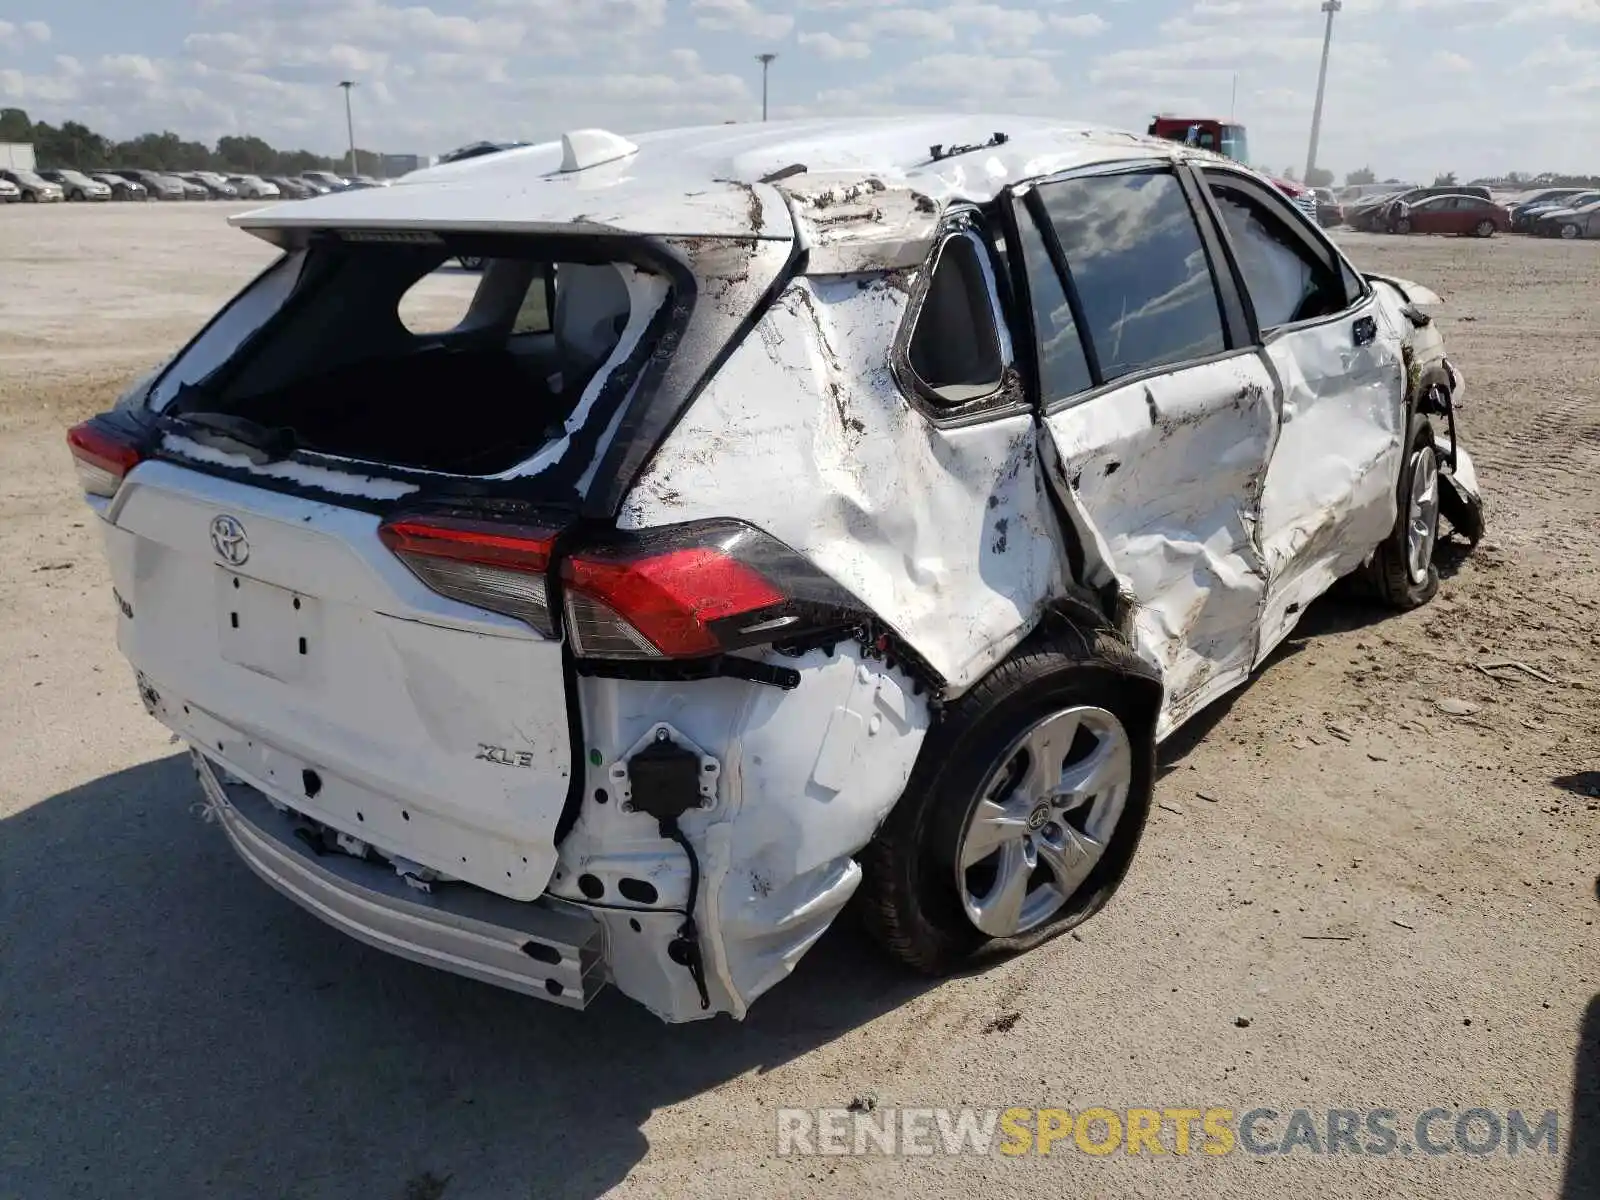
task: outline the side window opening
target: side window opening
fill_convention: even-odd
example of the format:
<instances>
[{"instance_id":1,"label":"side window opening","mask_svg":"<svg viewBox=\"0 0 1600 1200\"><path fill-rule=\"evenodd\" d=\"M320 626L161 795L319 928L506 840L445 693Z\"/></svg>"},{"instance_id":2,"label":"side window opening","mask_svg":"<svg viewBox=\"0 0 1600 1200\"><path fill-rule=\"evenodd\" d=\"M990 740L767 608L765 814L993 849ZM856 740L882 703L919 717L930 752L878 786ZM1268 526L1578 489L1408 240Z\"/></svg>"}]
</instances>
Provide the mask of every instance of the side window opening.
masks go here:
<instances>
[{"instance_id":1,"label":"side window opening","mask_svg":"<svg viewBox=\"0 0 1600 1200\"><path fill-rule=\"evenodd\" d=\"M1083 336L1092 346L1101 384L1150 368L1186 363L1226 351L1227 343L1220 300L1197 222L1176 176L1166 171L1141 171L1071 178L1039 186L1038 195L1061 250L1084 318Z\"/></svg>"},{"instance_id":2,"label":"side window opening","mask_svg":"<svg viewBox=\"0 0 1600 1200\"><path fill-rule=\"evenodd\" d=\"M1261 330L1267 332L1280 326L1337 314L1350 305L1346 284L1325 261L1313 255L1296 234L1245 190L1231 186L1214 175L1208 179Z\"/></svg>"},{"instance_id":3,"label":"side window opening","mask_svg":"<svg viewBox=\"0 0 1600 1200\"><path fill-rule=\"evenodd\" d=\"M988 396L1001 386L1006 365L995 317L989 277L983 262L984 248L975 233L963 232L950 235L941 245L908 348L910 370L937 400L954 407Z\"/></svg>"}]
</instances>

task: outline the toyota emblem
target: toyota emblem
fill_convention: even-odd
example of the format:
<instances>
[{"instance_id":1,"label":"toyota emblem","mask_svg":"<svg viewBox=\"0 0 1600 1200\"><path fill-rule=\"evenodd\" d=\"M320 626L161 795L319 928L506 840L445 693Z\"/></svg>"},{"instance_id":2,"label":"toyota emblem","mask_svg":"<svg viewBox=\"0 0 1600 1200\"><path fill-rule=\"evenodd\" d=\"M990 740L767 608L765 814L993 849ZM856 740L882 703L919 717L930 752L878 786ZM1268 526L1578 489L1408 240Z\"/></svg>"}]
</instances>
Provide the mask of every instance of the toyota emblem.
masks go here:
<instances>
[{"instance_id":1,"label":"toyota emblem","mask_svg":"<svg viewBox=\"0 0 1600 1200\"><path fill-rule=\"evenodd\" d=\"M219 515L211 521L210 536L214 550L223 561L233 566L241 566L248 560L250 551L249 543L242 522L230 515Z\"/></svg>"}]
</instances>

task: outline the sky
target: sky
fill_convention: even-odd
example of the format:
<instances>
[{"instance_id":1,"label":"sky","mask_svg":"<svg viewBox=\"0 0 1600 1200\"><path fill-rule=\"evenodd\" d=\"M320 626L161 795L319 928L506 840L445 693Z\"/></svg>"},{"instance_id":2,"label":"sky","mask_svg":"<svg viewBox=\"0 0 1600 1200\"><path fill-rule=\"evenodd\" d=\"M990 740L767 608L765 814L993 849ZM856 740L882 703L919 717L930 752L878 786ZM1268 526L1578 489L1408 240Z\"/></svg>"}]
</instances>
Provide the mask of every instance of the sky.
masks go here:
<instances>
[{"instance_id":1,"label":"sky","mask_svg":"<svg viewBox=\"0 0 1600 1200\"><path fill-rule=\"evenodd\" d=\"M1304 169L1325 17L1317 0L434 0L424 5L390 0L0 0L0 106L21 106L36 120L76 119L114 138L162 128L209 142L224 134L254 133L279 146L339 154L346 145L341 79L352 79L357 143L367 149L430 154L482 138L536 140L588 125L625 132L761 117L761 52L778 54L771 68L771 117L844 116L918 111L1019 112L1143 129L1156 112L1225 117L1231 109L1248 130L1254 166ZM1600 172L1600 0L1346 0L1335 20L1319 163L1339 174L1367 165L1384 177L1418 179L1451 169L1466 178L1511 170Z\"/></svg>"}]
</instances>

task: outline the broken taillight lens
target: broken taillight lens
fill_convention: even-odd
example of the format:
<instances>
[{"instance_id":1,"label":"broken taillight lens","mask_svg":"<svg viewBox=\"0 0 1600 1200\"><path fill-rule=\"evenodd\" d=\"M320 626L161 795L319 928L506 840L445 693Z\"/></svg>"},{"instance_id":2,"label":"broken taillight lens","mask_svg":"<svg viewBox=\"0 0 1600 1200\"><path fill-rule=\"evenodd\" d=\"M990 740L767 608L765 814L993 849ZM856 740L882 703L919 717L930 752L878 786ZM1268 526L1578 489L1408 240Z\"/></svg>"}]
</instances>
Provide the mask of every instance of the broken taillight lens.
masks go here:
<instances>
[{"instance_id":1,"label":"broken taillight lens","mask_svg":"<svg viewBox=\"0 0 1600 1200\"><path fill-rule=\"evenodd\" d=\"M554 636L547 591L547 577L555 534L550 530L510 525L473 518L438 515L394 518L380 525L379 538L428 588L444 596L522 620L546 636Z\"/></svg>"},{"instance_id":2,"label":"broken taillight lens","mask_svg":"<svg viewBox=\"0 0 1600 1200\"><path fill-rule=\"evenodd\" d=\"M792 637L822 625L837 626L860 616L860 605L801 556L760 531L737 521L713 521L628 534L575 550L561 565L567 635L574 654L583 659L682 659L708 657L741 647Z\"/></svg>"},{"instance_id":3,"label":"broken taillight lens","mask_svg":"<svg viewBox=\"0 0 1600 1200\"><path fill-rule=\"evenodd\" d=\"M81 484L88 495L110 498L115 495L123 479L143 458L140 448L92 419L72 427L68 432L67 440Z\"/></svg>"},{"instance_id":4,"label":"broken taillight lens","mask_svg":"<svg viewBox=\"0 0 1600 1200\"><path fill-rule=\"evenodd\" d=\"M565 633L575 656L584 659L661 660L703 658L824 628L837 628L861 619L860 605L800 555L754 528L737 521L712 521L645 531L610 533L563 549L559 567ZM427 514L392 517L380 526L379 537L430 590L462 602L519 618L547 636L556 636L548 598L557 532L549 528L510 524L475 516Z\"/></svg>"}]
</instances>

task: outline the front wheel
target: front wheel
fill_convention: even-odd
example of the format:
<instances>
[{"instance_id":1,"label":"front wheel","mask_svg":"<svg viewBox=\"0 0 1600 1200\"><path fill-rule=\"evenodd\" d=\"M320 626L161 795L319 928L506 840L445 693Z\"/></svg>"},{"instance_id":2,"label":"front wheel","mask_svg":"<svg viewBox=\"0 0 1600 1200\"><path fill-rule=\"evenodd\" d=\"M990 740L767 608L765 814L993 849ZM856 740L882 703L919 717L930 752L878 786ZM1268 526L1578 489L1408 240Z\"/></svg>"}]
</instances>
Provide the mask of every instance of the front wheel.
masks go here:
<instances>
[{"instance_id":1,"label":"front wheel","mask_svg":"<svg viewBox=\"0 0 1600 1200\"><path fill-rule=\"evenodd\" d=\"M1563 240L1574 240L1579 236L1580 231L1577 225L1571 224L1564 224L1561 228L1560 235Z\"/></svg>"},{"instance_id":2,"label":"front wheel","mask_svg":"<svg viewBox=\"0 0 1600 1200\"><path fill-rule=\"evenodd\" d=\"M1389 606L1403 611L1419 607L1433 598L1440 581L1432 556L1437 539L1441 504L1441 484L1438 456L1430 424L1424 415L1412 415L1408 429L1407 450L1397 486L1397 520L1390 534L1378 548L1367 571L1376 597Z\"/></svg>"},{"instance_id":3,"label":"front wheel","mask_svg":"<svg viewBox=\"0 0 1600 1200\"><path fill-rule=\"evenodd\" d=\"M1475 230L1476 235L1480 238L1489 238L1493 237L1496 231L1496 227L1493 221L1486 219L1479 222Z\"/></svg>"},{"instance_id":4,"label":"front wheel","mask_svg":"<svg viewBox=\"0 0 1600 1200\"><path fill-rule=\"evenodd\" d=\"M1105 904L1123 879L1142 832L1154 787L1156 688L1146 685L1142 666L1125 646L1105 633L1065 638L1017 655L949 707L928 742L899 804L863 855L863 913L868 930L896 959L928 974L943 974L965 967L986 953L1027 950L1087 919Z\"/></svg>"}]
</instances>

